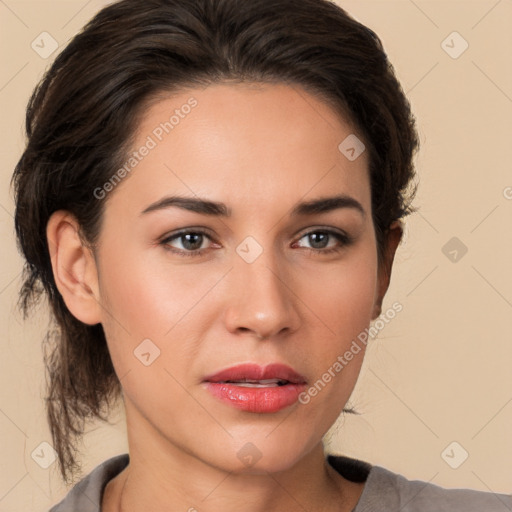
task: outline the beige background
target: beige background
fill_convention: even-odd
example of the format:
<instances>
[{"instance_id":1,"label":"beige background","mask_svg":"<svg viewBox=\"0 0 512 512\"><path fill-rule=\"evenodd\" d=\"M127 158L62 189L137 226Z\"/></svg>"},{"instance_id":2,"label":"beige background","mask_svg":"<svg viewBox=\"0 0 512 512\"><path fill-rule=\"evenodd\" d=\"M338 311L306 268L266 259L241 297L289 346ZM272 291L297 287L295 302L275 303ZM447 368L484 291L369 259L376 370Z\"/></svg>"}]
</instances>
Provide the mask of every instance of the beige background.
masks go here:
<instances>
[{"instance_id":1,"label":"beige background","mask_svg":"<svg viewBox=\"0 0 512 512\"><path fill-rule=\"evenodd\" d=\"M329 435L330 450L358 457L408 476L448 487L466 487L512 493L512 138L512 0L444 1L410 0L342 1L338 3L380 35L418 118L422 147L417 163L421 186L415 203L421 210L407 221L406 238L398 253L392 283L384 309L398 300L404 308L371 343L352 402L362 414L341 420ZM13 203L8 181L22 150L24 110L29 94L55 55L45 60L31 49L31 42L45 30L63 46L105 2L98 0L35 1L1 0L0 5L0 104L1 112L0 231L1 242L0 293L1 358L0 397L0 512L47 510L66 493L54 464L43 470L30 455L43 441L50 442L42 400L44 376L40 341L47 321L44 311L23 323L15 306L21 266L13 238ZM95 424L84 440L84 474L106 458L127 451L122 411L109 426ZM443 50L441 43L456 30L470 46L455 60ZM469 249L458 261L452 262L441 249L454 236ZM455 470L446 463L459 461L464 449L470 456ZM446 41L456 52L464 42L452 36ZM459 444L446 458L441 455L454 440Z\"/></svg>"}]
</instances>

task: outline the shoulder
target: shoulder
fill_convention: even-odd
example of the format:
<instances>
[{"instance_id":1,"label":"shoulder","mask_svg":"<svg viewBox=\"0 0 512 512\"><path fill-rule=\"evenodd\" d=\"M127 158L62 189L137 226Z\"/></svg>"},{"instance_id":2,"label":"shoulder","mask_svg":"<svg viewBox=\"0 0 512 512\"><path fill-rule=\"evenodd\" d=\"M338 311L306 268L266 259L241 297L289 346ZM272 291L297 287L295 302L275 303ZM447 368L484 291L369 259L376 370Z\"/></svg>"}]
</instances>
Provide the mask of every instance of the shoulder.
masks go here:
<instances>
[{"instance_id":1,"label":"shoulder","mask_svg":"<svg viewBox=\"0 0 512 512\"><path fill-rule=\"evenodd\" d=\"M428 482L417 480L410 480L401 475L397 474L379 466L375 466L371 469L367 482L367 486L361 497L361 508L357 507L356 512L367 512L380 510L383 502L389 502L388 509L404 512L505 512L512 510L512 496L508 495L465 489L447 489Z\"/></svg>"},{"instance_id":2,"label":"shoulder","mask_svg":"<svg viewBox=\"0 0 512 512\"><path fill-rule=\"evenodd\" d=\"M512 495L501 494L467 489L447 489L434 484L419 480L410 480L401 475L379 466L372 466L365 462L341 456L328 456L328 462L346 478L351 479L349 475L355 475L356 480L366 476L365 486L354 512L383 512L387 511L418 512L512 512Z\"/></svg>"},{"instance_id":3,"label":"shoulder","mask_svg":"<svg viewBox=\"0 0 512 512\"><path fill-rule=\"evenodd\" d=\"M106 484L124 469L129 463L129 454L122 454L106 460L76 484L69 492L62 501L51 508L49 512L100 512L102 497Z\"/></svg>"}]
</instances>

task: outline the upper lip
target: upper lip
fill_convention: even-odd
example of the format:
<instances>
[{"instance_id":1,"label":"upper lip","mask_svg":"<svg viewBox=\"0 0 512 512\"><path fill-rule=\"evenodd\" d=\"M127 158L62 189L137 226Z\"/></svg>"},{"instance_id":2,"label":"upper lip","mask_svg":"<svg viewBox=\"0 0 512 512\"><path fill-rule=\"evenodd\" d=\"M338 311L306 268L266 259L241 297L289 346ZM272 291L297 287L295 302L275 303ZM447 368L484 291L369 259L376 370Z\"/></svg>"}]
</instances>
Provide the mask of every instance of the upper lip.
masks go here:
<instances>
[{"instance_id":1,"label":"upper lip","mask_svg":"<svg viewBox=\"0 0 512 512\"><path fill-rule=\"evenodd\" d=\"M270 379L277 379L289 382L293 384L301 384L306 382L305 378L290 367L280 363L273 363L263 366L252 363L246 363L233 366L211 375L207 376L204 380L210 382L218 382L229 381L238 382L246 380L254 381L258 381Z\"/></svg>"}]
</instances>

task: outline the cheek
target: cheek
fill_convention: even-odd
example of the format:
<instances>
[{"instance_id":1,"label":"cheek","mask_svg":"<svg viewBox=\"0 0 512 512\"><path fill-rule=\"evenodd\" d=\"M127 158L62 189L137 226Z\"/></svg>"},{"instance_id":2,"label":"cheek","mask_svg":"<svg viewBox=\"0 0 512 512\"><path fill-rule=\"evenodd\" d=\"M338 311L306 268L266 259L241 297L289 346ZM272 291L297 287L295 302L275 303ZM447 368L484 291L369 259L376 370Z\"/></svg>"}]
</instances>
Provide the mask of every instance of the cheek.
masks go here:
<instances>
[{"instance_id":1,"label":"cheek","mask_svg":"<svg viewBox=\"0 0 512 512\"><path fill-rule=\"evenodd\" d=\"M188 323L178 321L185 316L194 297L184 296L183 284L169 277L156 276L144 265L134 260L129 272L124 272L120 265L104 269L103 291L102 297L106 312L104 316L103 325L112 361L117 375L122 385L124 397L151 415L156 410L169 425L174 421L169 408L171 404L187 403L187 396L178 382L184 381L181 371L189 366L188 358L195 353L196 348L193 343L186 340L195 338L186 329ZM180 343L173 343L173 339L179 334Z\"/></svg>"},{"instance_id":2,"label":"cheek","mask_svg":"<svg viewBox=\"0 0 512 512\"><path fill-rule=\"evenodd\" d=\"M200 339L201 329L208 320L212 308L208 292L220 278L214 270L200 272L186 266L168 265L160 259L157 265L149 252L145 255L127 250L121 252L114 247L104 246L100 276L100 290L103 313L102 322L112 359L118 375L124 375L129 371L139 372L141 368L140 361L136 359L136 355L147 347L159 355L152 367L162 366L168 368L184 370L196 354L199 348L195 340Z\"/></svg>"},{"instance_id":3,"label":"cheek","mask_svg":"<svg viewBox=\"0 0 512 512\"><path fill-rule=\"evenodd\" d=\"M192 276L181 268L155 264L151 257L133 252L125 252L117 255L114 249L109 257L104 257L104 267L102 267L101 296L105 306L115 319L125 324L126 330L135 336L154 337L161 338L171 329L178 319L200 299L203 288L202 284L190 280Z\"/></svg>"},{"instance_id":4,"label":"cheek","mask_svg":"<svg viewBox=\"0 0 512 512\"><path fill-rule=\"evenodd\" d=\"M169 281L160 276L157 280L151 271L151 266L127 251L120 251L114 247L105 245L102 249L102 265L100 269L100 292L103 316L102 323L113 362L119 376L141 365L135 358L133 353L143 341L149 339L160 351L163 346L164 333L173 327L172 319L178 315L181 306L179 297L172 301L166 300L166 294L171 296L173 291L169 289Z\"/></svg>"},{"instance_id":5,"label":"cheek","mask_svg":"<svg viewBox=\"0 0 512 512\"><path fill-rule=\"evenodd\" d=\"M326 424L335 419L352 392L358 377L366 348L365 338L374 308L377 286L377 257L374 244L369 240L356 254L334 269L326 269L315 273L315 280L309 283L307 295L305 289L302 296L307 297L306 306L319 321L311 334L314 335L311 347L304 347L304 357L308 357L314 367L315 378L307 391L304 402L331 411L320 420Z\"/></svg>"},{"instance_id":6,"label":"cheek","mask_svg":"<svg viewBox=\"0 0 512 512\"><path fill-rule=\"evenodd\" d=\"M325 345L315 355L309 354L314 377L308 381L308 385L298 398L302 408L302 427L306 430L322 433L322 437L339 417L353 392L360 373L366 349L366 344L358 340L358 336L365 331L369 322L369 315L362 315L358 318L351 318L351 324L343 323L333 324L337 330L338 335Z\"/></svg>"},{"instance_id":7,"label":"cheek","mask_svg":"<svg viewBox=\"0 0 512 512\"><path fill-rule=\"evenodd\" d=\"M345 340L349 337L357 335L360 330L364 330L371 320L377 289L377 258L374 244L367 242L360 250L356 251L348 258L335 267L320 267L314 271L314 279L304 280L303 285L303 291L301 297L314 313L321 319L334 337Z\"/></svg>"}]
</instances>

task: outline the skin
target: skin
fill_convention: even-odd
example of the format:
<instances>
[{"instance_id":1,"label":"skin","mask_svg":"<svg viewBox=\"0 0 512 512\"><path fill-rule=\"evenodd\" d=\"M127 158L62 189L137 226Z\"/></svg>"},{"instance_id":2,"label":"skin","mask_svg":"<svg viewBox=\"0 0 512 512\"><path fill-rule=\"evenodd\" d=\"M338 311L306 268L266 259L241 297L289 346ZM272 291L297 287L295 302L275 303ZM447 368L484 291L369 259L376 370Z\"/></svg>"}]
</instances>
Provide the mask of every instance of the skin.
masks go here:
<instances>
[{"instance_id":1,"label":"skin","mask_svg":"<svg viewBox=\"0 0 512 512\"><path fill-rule=\"evenodd\" d=\"M107 485L103 501L104 511L182 510L270 512L304 508L310 511L352 511L364 486L347 481L325 462L322 438L342 411L356 383L365 350L361 350L307 405L297 403L276 413L258 414L237 410L209 394L202 383L203 377L238 363L285 363L304 376L310 386L349 348L352 341L380 314L382 300L388 287L393 258L402 233L399 222L390 226L385 260L379 266L371 205L367 151L351 163L338 149L340 142L355 131L353 127L320 99L296 86L222 83L161 98L146 109L137 131L133 150L141 147L156 127L193 96L199 103L137 166L108 196L101 232L93 252L79 240L76 220L65 210L52 214L47 232L56 282L71 313L86 324L102 323L115 369L121 382L126 412L130 465ZM232 210L232 216L224 218L192 212L175 206L141 214L149 205L172 193L222 202ZM345 193L360 203L365 214L350 206L312 215L290 216L291 209L300 202ZM184 228L202 228L210 235L192 241L205 252L187 258L171 251L191 252L183 237L160 244L162 239ZM134 357L134 349L148 337L160 349L160 356L148 367ZM264 251L250 264L235 251L247 236L253 237ZM331 235L323 246L307 235L325 229L347 233L354 241L346 246ZM249 442L258 448L262 458L247 468L236 455ZM339 251L321 253L332 247Z\"/></svg>"}]
</instances>

